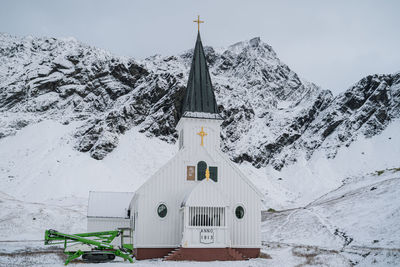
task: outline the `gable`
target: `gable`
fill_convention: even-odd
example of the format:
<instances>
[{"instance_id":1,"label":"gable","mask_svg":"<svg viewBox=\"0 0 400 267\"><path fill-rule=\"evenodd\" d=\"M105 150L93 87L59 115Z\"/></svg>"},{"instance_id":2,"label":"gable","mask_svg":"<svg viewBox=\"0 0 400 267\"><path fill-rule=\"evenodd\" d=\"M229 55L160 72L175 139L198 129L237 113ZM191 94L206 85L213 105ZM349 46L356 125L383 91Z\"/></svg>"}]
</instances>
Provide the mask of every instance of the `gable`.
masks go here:
<instances>
[{"instance_id":1,"label":"gable","mask_svg":"<svg viewBox=\"0 0 400 267\"><path fill-rule=\"evenodd\" d=\"M200 155L191 156L192 151L186 148L182 148L184 149L179 150L175 156L165 164L155 173L141 186L135 191L138 192L149 186L153 186L158 183L159 179L164 179L164 174L173 171L177 171L174 169L179 168L178 173L180 175L173 175L174 179L178 178L182 178L181 182L190 181L186 179L187 173L187 166L195 166L196 179L189 182L193 182L197 181L197 166L198 162L203 161L214 166L215 161L211 155L205 148Z\"/></svg>"},{"instance_id":2,"label":"gable","mask_svg":"<svg viewBox=\"0 0 400 267\"><path fill-rule=\"evenodd\" d=\"M183 187L187 188L190 190L199 183L198 176L198 168L197 164L201 161L205 161L208 167L218 167L210 172L210 177L213 176L218 183L229 183L229 177L220 177L219 172L224 172L224 169L229 168L234 173L237 178L243 181L243 183L248 185L249 189L253 191L260 199L264 196L255 186L235 165L235 164L218 149L208 149L202 146L201 149L194 150L186 148L179 150L175 156L163 166L142 185L136 192L138 193L144 190L153 190L159 187L167 177L169 183L178 183ZM195 167L196 179L193 178L187 179L188 167ZM175 187L171 188L172 192L182 190ZM216 175L211 173L216 171ZM223 182L221 179L227 180ZM185 194L181 196L183 198Z\"/></svg>"},{"instance_id":3,"label":"gable","mask_svg":"<svg viewBox=\"0 0 400 267\"><path fill-rule=\"evenodd\" d=\"M224 197L223 194L219 188L219 184L211 180L204 180L197 184L195 188L188 193L185 197L181 205L182 207L184 206L201 207L199 206L218 207L225 207L230 205Z\"/></svg>"}]
</instances>

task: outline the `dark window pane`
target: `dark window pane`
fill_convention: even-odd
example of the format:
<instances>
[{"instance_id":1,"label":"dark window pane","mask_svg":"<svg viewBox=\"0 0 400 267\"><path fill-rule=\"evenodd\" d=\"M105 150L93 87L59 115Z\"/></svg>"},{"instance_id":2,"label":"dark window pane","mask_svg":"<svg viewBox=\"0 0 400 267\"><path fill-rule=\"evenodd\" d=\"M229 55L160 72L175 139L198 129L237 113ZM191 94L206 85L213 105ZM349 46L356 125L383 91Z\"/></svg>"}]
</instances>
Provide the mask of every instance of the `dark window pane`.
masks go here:
<instances>
[{"instance_id":1,"label":"dark window pane","mask_svg":"<svg viewBox=\"0 0 400 267\"><path fill-rule=\"evenodd\" d=\"M238 206L235 210L235 214L238 219L242 219L244 216L244 208L242 206Z\"/></svg>"},{"instance_id":2,"label":"dark window pane","mask_svg":"<svg viewBox=\"0 0 400 267\"><path fill-rule=\"evenodd\" d=\"M159 217L164 218L167 214L167 209L166 205L162 204L160 204L157 209L157 214L158 212Z\"/></svg>"},{"instance_id":3,"label":"dark window pane","mask_svg":"<svg viewBox=\"0 0 400 267\"><path fill-rule=\"evenodd\" d=\"M209 167L210 175L210 179L211 179L216 182L218 181L218 168L216 167Z\"/></svg>"},{"instance_id":4,"label":"dark window pane","mask_svg":"<svg viewBox=\"0 0 400 267\"><path fill-rule=\"evenodd\" d=\"M201 180L205 179L205 175L207 167L207 166L206 162L202 161L200 161L199 163L198 161L197 168L197 180L201 181Z\"/></svg>"}]
</instances>

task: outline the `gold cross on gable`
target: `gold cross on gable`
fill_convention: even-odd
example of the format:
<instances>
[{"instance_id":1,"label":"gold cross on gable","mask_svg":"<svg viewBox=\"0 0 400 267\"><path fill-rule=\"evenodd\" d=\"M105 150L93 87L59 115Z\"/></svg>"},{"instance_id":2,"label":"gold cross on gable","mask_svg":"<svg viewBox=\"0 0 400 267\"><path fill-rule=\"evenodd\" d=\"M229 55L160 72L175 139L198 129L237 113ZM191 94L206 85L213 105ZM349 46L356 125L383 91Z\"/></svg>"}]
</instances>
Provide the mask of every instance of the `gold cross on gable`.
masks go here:
<instances>
[{"instance_id":1,"label":"gold cross on gable","mask_svg":"<svg viewBox=\"0 0 400 267\"><path fill-rule=\"evenodd\" d=\"M200 17L199 14L197 20L192 21L195 22L198 24L198 32L200 28L200 23L204 23L205 22L200 20Z\"/></svg>"},{"instance_id":2,"label":"gold cross on gable","mask_svg":"<svg viewBox=\"0 0 400 267\"><path fill-rule=\"evenodd\" d=\"M203 140L204 136L208 136L207 135L206 131L205 133L202 126L201 129L202 130L198 133L196 134L200 136L201 136L201 146L204 146Z\"/></svg>"}]
</instances>

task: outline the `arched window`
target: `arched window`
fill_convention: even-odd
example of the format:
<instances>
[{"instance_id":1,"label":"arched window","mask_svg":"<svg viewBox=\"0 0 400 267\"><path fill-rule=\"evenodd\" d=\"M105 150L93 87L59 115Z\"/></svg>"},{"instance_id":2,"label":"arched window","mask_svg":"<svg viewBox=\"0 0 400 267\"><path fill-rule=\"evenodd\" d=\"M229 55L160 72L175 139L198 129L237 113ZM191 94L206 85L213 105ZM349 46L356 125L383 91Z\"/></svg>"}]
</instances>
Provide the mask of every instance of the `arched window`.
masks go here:
<instances>
[{"instance_id":1,"label":"arched window","mask_svg":"<svg viewBox=\"0 0 400 267\"><path fill-rule=\"evenodd\" d=\"M197 168L197 180L200 181L204 179L205 179L205 175L207 167L207 166L206 162L202 161L200 161L199 163L198 161Z\"/></svg>"}]
</instances>

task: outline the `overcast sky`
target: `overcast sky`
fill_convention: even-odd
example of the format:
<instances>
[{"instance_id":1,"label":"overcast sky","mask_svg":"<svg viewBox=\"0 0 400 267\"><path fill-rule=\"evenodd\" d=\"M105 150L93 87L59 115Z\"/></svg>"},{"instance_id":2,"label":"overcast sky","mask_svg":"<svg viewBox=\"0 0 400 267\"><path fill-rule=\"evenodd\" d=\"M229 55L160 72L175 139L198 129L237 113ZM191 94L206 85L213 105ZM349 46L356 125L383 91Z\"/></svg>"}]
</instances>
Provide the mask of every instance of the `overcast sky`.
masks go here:
<instances>
[{"instance_id":1,"label":"overcast sky","mask_svg":"<svg viewBox=\"0 0 400 267\"><path fill-rule=\"evenodd\" d=\"M1 0L0 5L0 31L20 36L74 37L81 41L110 51L118 55L130 56L140 59L155 54L169 55L181 52L194 46L197 28L192 21L199 15L206 21L201 26L203 44L213 46L227 46L237 42L259 36L265 42L272 46L280 58L284 62L302 77L327 89L331 89L336 94L344 90L364 76L375 73L392 73L400 70L400 1L393 0L325 1L318 0L296 1L228 1L184 0L180 1L154 0L139 1L65 0L35 0L22 1L14 0Z\"/></svg>"}]
</instances>

